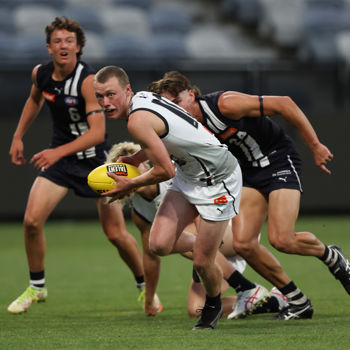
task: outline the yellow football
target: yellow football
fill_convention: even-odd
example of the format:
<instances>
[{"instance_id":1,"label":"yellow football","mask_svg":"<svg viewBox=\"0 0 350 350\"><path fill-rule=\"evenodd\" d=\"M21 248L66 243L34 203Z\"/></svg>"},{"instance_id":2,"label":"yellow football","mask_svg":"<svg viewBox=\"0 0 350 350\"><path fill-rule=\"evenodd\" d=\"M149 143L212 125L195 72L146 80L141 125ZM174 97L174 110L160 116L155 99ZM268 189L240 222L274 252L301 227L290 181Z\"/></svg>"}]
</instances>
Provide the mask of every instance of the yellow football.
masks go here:
<instances>
[{"instance_id":1,"label":"yellow football","mask_svg":"<svg viewBox=\"0 0 350 350\"><path fill-rule=\"evenodd\" d=\"M87 178L87 182L91 189L98 193L106 192L116 187L116 181L107 175L108 171L109 172L113 173L119 176L125 176L129 178L133 178L138 176L141 174L138 168L130 164L124 163L108 163L100 166L92 170L89 174Z\"/></svg>"}]
</instances>

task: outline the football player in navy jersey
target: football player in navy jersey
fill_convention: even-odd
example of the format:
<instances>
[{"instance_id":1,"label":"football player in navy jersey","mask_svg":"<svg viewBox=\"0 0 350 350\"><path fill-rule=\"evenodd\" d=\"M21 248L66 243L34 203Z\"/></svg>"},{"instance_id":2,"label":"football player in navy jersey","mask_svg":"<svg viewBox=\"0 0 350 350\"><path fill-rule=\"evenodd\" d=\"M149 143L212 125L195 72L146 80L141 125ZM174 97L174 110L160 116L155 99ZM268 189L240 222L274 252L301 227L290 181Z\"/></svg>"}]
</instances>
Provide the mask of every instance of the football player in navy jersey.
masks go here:
<instances>
[{"instance_id":1,"label":"football player in navy jersey","mask_svg":"<svg viewBox=\"0 0 350 350\"><path fill-rule=\"evenodd\" d=\"M25 163L22 139L41 109L45 100L50 110L53 123L53 133L50 146L34 155L29 162L39 171L30 192L24 217L25 244L30 274L30 285L25 292L9 305L8 311L15 314L25 312L34 301L41 302L48 298L45 283L44 263L46 250L44 231L44 224L51 213L70 188L79 196L96 199L98 214L104 230L109 240L118 250L120 255L135 276L136 284L141 291L144 287L144 280L141 253L136 240L126 229L122 211L118 206L110 206L105 199L96 194L88 187L86 179L91 170L104 163L109 146L106 141L105 116L96 99L93 87L94 70L80 59L85 42L85 35L79 24L75 20L64 17L58 17L46 27L46 47L52 58L51 63L35 66L32 72L32 87L14 134L9 154L14 164L21 165Z\"/></svg>"},{"instance_id":2,"label":"football player in navy jersey","mask_svg":"<svg viewBox=\"0 0 350 350\"><path fill-rule=\"evenodd\" d=\"M332 160L333 155L326 146L321 143L306 116L290 97L283 96L255 96L232 91L219 91L202 96L199 89L192 86L189 80L179 72L173 71L165 74L161 80L151 83L149 90L166 97L184 108L222 141L238 159L242 168L243 182L242 197L239 214L232 221L234 233L234 249L259 273L277 287L287 298L289 305L281 311L276 318L282 320L312 318L313 308L310 301L284 272L275 257L258 242L258 236L264 221L268 216L268 237L271 244L281 252L318 257L328 266L331 273L342 283L348 294L350 294L350 264L340 248L336 245L328 246L323 243L311 232L295 232L294 227L298 215L302 190L301 177L301 160L292 140L277 123L267 117L278 114L297 129L314 156L315 164L327 174L331 174L326 165ZM233 318L237 316L234 311L228 318Z\"/></svg>"}]
</instances>

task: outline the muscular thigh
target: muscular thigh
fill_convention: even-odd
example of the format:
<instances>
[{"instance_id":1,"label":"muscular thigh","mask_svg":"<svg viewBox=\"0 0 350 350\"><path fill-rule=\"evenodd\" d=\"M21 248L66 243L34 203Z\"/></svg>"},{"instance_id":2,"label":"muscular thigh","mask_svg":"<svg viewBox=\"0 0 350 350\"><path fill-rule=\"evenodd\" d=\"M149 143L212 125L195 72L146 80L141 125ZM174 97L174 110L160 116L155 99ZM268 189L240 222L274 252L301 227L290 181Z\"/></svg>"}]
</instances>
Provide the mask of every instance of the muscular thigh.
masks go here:
<instances>
[{"instance_id":1,"label":"muscular thigh","mask_svg":"<svg viewBox=\"0 0 350 350\"><path fill-rule=\"evenodd\" d=\"M28 219L38 221L45 221L63 197L67 194L68 190L67 188L56 184L49 180L43 177L38 176L35 180L30 191L26 208L25 219Z\"/></svg>"},{"instance_id":2,"label":"muscular thigh","mask_svg":"<svg viewBox=\"0 0 350 350\"><path fill-rule=\"evenodd\" d=\"M157 235L162 235L164 239L169 236L177 235L181 234L184 229L187 225L191 223L198 214L196 208L185 199L180 192L168 190L163 199L159 207L152 226L151 233L152 236Z\"/></svg>"},{"instance_id":3,"label":"muscular thigh","mask_svg":"<svg viewBox=\"0 0 350 350\"><path fill-rule=\"evenodd\" d=\"M269 237L278 233L294 234L294 229L296 220L298 215L300 203L300 191L293 189L280 189L271 192L269 196L268 221L268 225Z\"/></svg>"},{"instance_id":4,"label":"muscular thigh","mask_svg":"<svg viewBox=\"0 0 350 350\"><path fill-rule=\"evenodd\" d=\"M214 256L219 248L226 228L228 224L228 220L222 221L209 221L201 218L199 223L198 232L194 247L194 257L199 254L206 256Z\"/></svg>"},{"instance_id":5,"label":"muscular thigh","mask_svg":"<svg viewBox=\"0 0 350 350\"><path fill-rule=\"evenodd\" d=\"M250 187L243 187L242 191L242 195L240 204L239 213L232 221L232 225L233 235L234 239L243 242L248 242L255 238L257 239L267 215L267 201L264 195L255 189Z\"/></svg>"},{"instance_id":6,"label":"muscular thigh","mask_svg":"<svg viewBox=\"0 0 350 350\"><path fill-rule=\"evenodd\" d=\"M109 232L109 230L116 232L124 231L126 230L125 226L125 222L122 210L120 206L117 202L109 204L106 198L98 198L97 203L98 211L101 223L105 231Z\"/></svg>"},{"instance_id":7,"label":"muscular thigh","mask_svg":"<svg viewBox=\"0 0 350 350\"><path fill-rule=\"evenodd\" d=\"M229 257L236 255L236 253L234 249L232 244L233 238L233 233L231 224L229 223L226 228L222 240L220 247L220 251L224 256Z\"/></svg>"}]
</instances>

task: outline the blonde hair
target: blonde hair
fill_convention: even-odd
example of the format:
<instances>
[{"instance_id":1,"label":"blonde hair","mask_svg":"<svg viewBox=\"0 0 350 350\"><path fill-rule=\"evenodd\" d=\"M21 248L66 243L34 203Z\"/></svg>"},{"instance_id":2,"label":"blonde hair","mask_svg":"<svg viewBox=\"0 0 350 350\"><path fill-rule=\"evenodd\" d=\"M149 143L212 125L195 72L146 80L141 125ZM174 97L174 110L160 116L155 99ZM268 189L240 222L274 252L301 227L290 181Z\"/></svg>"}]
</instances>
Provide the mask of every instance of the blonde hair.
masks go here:
<instances>
[{"instance_id":1,"label":"blonde hair","mask_svg":"<svg viewBox=\"0 0 350 350\"><path fill-rule=\"evenodd\" d=\"M109 163L116 162L119 157L123 156L127 156L131 155L135 153L141 149L140 145L136 144L132 142L124 141L126 142L121 142L112 146L107 156L105 163Z\"/></svg>"},{"instance_id":2,"label":"blonde hair","mask_svg":"<svg viewBox=\"0 0 350 350\"><path fill-rule=\"evenodd\" d=\"M125 142L121 142L112 146L106 158L105 164L110 163L117 162L118 158L122 156L129 156L135 153L141 149L141 146L132 142L126 141ZM125 197L122 199L115 201L119 203L122 208L126 205L130 205L130 201L134 193L133 191L129 196ZM148 167L149 165L148 160L147 163Z\"/></svg>"}]
</instances>

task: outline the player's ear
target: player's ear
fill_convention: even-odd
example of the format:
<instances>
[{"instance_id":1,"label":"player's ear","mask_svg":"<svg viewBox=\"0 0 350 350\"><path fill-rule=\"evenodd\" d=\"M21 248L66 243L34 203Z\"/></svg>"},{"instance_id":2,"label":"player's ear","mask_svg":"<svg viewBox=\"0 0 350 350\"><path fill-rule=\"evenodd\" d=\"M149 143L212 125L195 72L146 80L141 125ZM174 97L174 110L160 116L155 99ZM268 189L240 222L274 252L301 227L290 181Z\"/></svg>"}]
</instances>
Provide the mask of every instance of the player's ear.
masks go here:
<instances>
[{"instance_id":1,"label":"player's ear","mask_svg":"<svg viewBox=\"0 0 350 350\"><path fill-rule=\"evenodd\" d=\"M48 44L47 42L46 47L50 56L52 56L52 50L49 43Z\"/></svg>"},{"instance_id":2,"label":"player's ear","mask_svg":"<svg viewBox=\"0 0 350 350\"><path fill-rule=\"evenodd\" d=\"M76 50L76 54L79 54L81 50L81 45L77 44Z\"/></svg>"},{"instance_id":3,"label":"player's ear","mask_svg":"<svg viewBox=\"0 0 350 350\"><path fill-rule=\"evenodd\" d=\"M128 94L131 94L132 92L131 85L129 84L127 84L125 88L125 92Z\"/></svg>"},{"instance_id":4,"label":"player's ear","mask_svg":"<svg viewBox=\"0 0 350 350\"><path fill-rule=\"evenodd\" d=\"M192 101L194 101L196 98L194 91L191 89L189 89L188 92L189 96L190 96Z\"/></svg>"}]
</instances>

